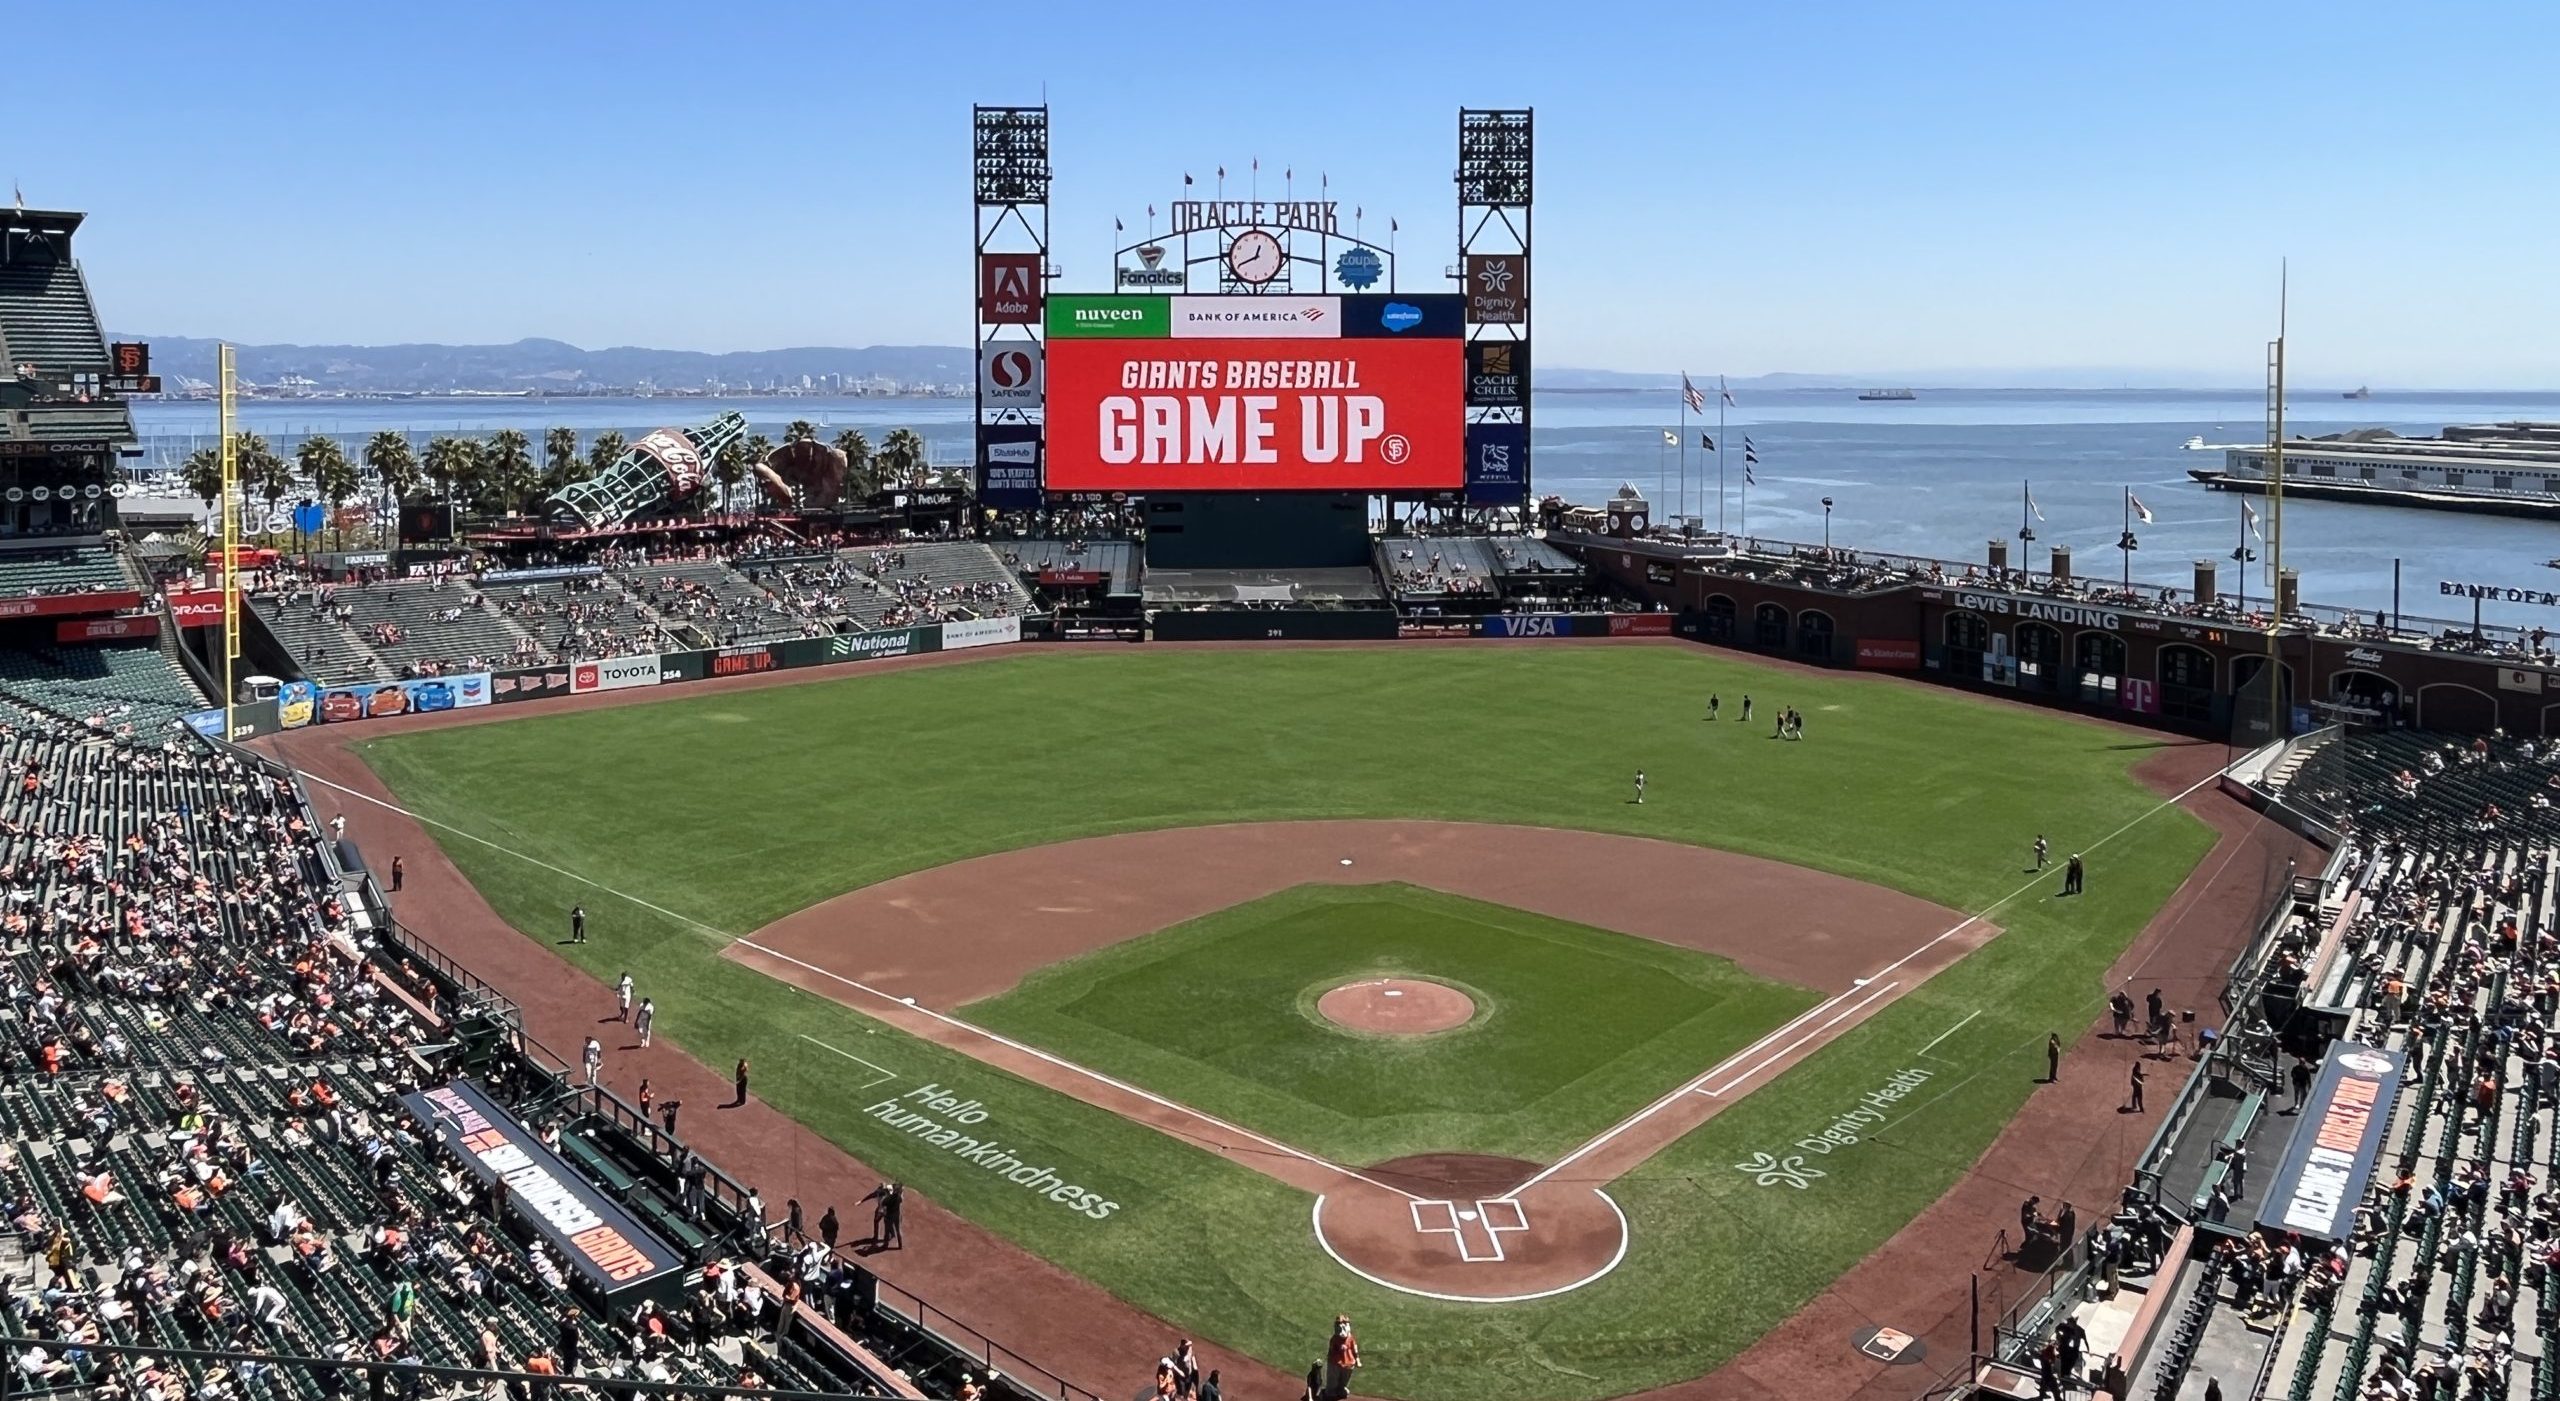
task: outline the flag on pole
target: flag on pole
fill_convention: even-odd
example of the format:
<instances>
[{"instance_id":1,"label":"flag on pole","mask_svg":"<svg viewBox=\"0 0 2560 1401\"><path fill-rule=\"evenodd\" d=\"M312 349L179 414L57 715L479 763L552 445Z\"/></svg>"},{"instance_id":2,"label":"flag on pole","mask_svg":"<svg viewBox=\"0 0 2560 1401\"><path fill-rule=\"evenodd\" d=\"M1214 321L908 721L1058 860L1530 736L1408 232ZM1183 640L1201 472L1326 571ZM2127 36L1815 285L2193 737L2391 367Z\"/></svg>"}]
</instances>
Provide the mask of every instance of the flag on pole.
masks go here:
<instances>
[{"instance_id":1,"label":"flag on pole","mask_svg":"<svg viewBox=\"0 0 2560 1401\"><path fill-rule=\"evenodd\" d=\"M2264 537L2259 528L2259 516L2245 499L2242 503L2245 525L2249 533L2263 542Z\"/></svg>"},{"instance_id":2,"label":"flag on pole","mask_svg":"<svg viewBox=\"0 0 2560 1401\"><path fill-rule=\"evenodd\" d=\"M1701 433L1701 444L1704 451L1713 452L1717 450L1711 435Z\"/></svg>"},{"instance_id":3,"label":"flag on pole","mask_svg":"<svg viewBox=\"0 0 2560 1401\"><path fill-rule=\"evenodd\" d=\"M1746 435L1744 441L1743 450L1746 485L1756 485L1756 475L1751 468L1757 463L1756 450L1751 439Z\"/></svg>"},{"instance_id":4,"label":"flag on pole","mask_svg":"<svg viewBox=\"0 0 2560 1401\"><path fill-rule=\"evenodd\" d=\"M2128 499L2133 514L2144 524L2150 524L2154 522L2154 515L2139 499L2128 493Z\"/></svg>"},{"instance_id":5,"label":"flag on pole","mask_svg":"<svg viewBox=\"0 0 2560 1401\"><path fill-rule=\"evenodd\" d=\"M1222 164L1216 168L1216 175L1218 179L1222 181L1225 177L1225 171Z\"/></svg>"},{"instance_id":6,"label":"flag on pole","mask_svg":"<svg viewBox=\"0 0 2560 1401\"><path fill-rule=\"evenodd\" d=\"M1115 216L1115 233L1125 232L1125 227L1121 219Z\"/></svg>"},{"instance_id":7,"label":"flag on pole","mask_svg":"<svg viewBox=\"0 0 2560 1401\"><path fill-rule=\"evenodd\" d=\"M1398 220L1391 216L1390 223L1390 230L1391 234L1398 232L1400 227Z\"/></svg>"},{"instance_id":8,"label":"flag on pole","mask_svg":"<svg viewBox=\"0 0 2560 1401\"><path fill-rule=\"evenodd\" d=\"M1182 179L1184 186L1189 187L1195 183L1193 177L1190 173L1184 172Z\"/></svg>"},{"instance_id":9,"label":"flag on pole","mask_svg":"<svg viewBox=\"0 0 2560 1401\"><path fill-rule=\"evenodd\" d=\"M1704 409L1703 396L1684 371L1681 376L1682 390L1682 399L1689 411L1702 414Z\"/></svg>"},{"instance_id":10,"label":"flag on pole","mask_svg":"<svg viewBox=\"0 0 2560 1401\"><path fill-rule=\"evenodd\" d=\"M1663 438L1666 446L1676 446L1680 440L1672 430L1663 430Z\"/></svg>"},{"instance_id":11,"label":"flag on pole","mask_svg":"<svg viewBox=\"0 0 2560 1401\"><path fill-rule=\"evenodd\" d=\"M2047 518L2032 496L2030 489L2026 494L2025 499L2026 507L2036 521L2041 522Z\"/></svg>"}]
</instances>

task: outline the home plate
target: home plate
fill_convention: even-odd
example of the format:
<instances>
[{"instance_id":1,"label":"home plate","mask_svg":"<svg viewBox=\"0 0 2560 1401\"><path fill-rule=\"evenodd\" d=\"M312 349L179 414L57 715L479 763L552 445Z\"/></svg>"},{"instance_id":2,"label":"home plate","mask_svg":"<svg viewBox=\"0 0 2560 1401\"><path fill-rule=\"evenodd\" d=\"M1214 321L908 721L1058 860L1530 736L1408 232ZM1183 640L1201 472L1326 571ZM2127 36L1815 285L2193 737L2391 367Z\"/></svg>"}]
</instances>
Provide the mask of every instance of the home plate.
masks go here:
<instances>
[{"instance_id":1,"label":"home plate","mask_svg":"<svg viewBox=\"0 0 2560 1401\"><path fill-rule=\"evenodd\" d=\"M1456 1213L1459 1221L1470 1222L1477 1220L1479 1213L1474 1210L1462 1210Z\"/></svg>"}]
</instances>

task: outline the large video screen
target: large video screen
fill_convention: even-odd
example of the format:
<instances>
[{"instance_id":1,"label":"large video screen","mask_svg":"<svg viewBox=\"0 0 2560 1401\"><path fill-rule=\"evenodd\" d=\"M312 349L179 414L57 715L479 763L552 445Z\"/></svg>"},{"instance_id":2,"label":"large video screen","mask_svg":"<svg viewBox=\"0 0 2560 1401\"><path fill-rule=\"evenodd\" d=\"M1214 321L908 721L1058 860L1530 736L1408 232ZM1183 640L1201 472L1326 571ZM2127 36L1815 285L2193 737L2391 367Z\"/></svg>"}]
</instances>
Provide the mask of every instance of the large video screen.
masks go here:
<instances>
[{"instance_id":1,"label":"large video screen","mask_svg":"<svg viewBox=\"0 0 2560 1401\"><path fill-rule=\"evenodd\" d=\"M1238 490L1442 491L1465 485L1465 364L1460 297L1372 295L1319 297L1272 295L1223 297L1055 296L1047 304L1046 485L1052 491L1164 492Z\"/></svg>"}]
</instances>

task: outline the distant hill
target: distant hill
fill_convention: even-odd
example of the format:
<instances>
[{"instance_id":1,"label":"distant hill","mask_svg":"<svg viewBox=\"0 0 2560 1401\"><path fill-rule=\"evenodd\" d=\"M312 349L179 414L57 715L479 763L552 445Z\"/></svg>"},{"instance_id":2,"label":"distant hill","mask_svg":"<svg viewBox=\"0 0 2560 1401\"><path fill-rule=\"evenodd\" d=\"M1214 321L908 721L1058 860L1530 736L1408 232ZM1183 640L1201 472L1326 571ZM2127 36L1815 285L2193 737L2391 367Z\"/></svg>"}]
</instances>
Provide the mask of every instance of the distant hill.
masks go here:
<instances>
[{"instance_id":1,"label":"distant hill","mask_svg":"<svg viewBox=\"0 0 2560 1401\"><path fill-rule=\"evenodd\" d=\"M252 383L274 385L289 376L310 379L318 388L378 392L431 392L457 390L526 390L574 393L647 384L662 388L696 387L714 380L729 385L797 384L801 375L930 385L967 383L975 377L974 356L966 348L932 346L808 347L724 353L621 347L589 350L550 339L528 339L502 345L236 345L237 372ZM117 334L114 339L145 340L153 346L153 368L165 378L214 379L217 342L205 338Z\"/></svg>"}]
</instances>

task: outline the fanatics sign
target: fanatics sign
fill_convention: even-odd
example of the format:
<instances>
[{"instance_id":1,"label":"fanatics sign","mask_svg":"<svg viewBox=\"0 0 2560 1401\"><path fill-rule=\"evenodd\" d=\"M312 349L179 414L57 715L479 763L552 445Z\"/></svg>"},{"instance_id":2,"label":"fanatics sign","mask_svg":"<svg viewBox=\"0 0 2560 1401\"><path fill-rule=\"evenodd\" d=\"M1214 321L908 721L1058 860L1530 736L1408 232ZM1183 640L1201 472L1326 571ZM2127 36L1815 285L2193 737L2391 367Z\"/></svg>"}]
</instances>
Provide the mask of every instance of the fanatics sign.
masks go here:
<instances>
[{"instance_id":1,"label":"fanatics sign","mask_svg":"<svg viewBox=\"0 0 2560 1401\"><path fill-rule=\"evenodd\" d=\"M1448 490L1464 485L1463 342L1449 339L1271 339L1258 327L1250 340L1056 340L1049 346L1046 485L1053 491L1312 490ZM1262 300L1276 311L1303 304L1275 298Z\"/></svg>"}]
</instances>

